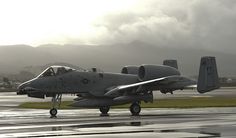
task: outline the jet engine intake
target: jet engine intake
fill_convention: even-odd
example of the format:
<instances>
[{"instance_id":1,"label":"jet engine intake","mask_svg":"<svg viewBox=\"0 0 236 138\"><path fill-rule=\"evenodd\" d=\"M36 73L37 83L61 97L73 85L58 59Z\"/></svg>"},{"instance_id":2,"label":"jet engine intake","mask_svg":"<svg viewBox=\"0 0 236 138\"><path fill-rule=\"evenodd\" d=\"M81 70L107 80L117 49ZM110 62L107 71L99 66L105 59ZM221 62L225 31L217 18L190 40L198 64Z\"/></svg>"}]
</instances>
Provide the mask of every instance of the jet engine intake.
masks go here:
<instances>
[{"instance_id":1,"label":"jet engine intake","mask_svg":"<svg viewBox=\"0 0 236 138\"><path fill-rule=\"evenodd\" d=\"M176 69L172 67L160 65L142 65L141 67L140 65L138 72L138 76L141 81L143 81L159 78L170 76L176 75L180 75L180 72Z\"/></svg>"}]
</instances>

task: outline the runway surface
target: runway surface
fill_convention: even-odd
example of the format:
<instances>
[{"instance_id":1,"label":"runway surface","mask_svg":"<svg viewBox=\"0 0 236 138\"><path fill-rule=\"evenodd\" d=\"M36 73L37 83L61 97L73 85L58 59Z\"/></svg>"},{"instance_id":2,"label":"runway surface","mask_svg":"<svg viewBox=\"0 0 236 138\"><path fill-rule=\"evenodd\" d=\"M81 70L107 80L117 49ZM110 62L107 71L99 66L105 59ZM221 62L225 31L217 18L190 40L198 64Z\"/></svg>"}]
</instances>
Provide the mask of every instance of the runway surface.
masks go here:
<instances>
[{"instance_id":1,"label":"runway surface","mask_svg":"<svg viewBox=\"0 0 236 138\"><path fill-rule=\"evenodd\" d=\"M5 109L1 111L0 120L0 138L10 138L15 137L19 138L28 137L56 137L60 138L89 137L126 137L137 137L135 138L148 137L154 138L161 137L176 137L174 138L183 137L193 138L198 137L236 137L236 108L216 108L194 109L144 109L141 116L137 117L130 116L129 111L124 109L115 109L110 111L110 116L100 117L98 110L93 109L67 110L59 111L58 118L54 119L49 118L48 111L46 110L18 109Z\"/></svg>"},{"instance_id":2,"label":"runway surface","mask_svg":"<svg viewBox=\"0 0 236 138\"><path fill-rule=\"evenodd\" d=\"M49 111L41 109L40 110L32 109L20 109L16 108L17 104L27 101L44 101L42 100L36 100L32 98L27 98L24 96L16 96L15 93L0 93L0 138L11 138L18 137L16 138L35 137L51 137L66 138L83 137L81 138L95 137L102 138L107 137L111 138L118 137L125 137L123 138L132 137L141 138L145 137L154 138L162 138L170 137L177 138L181 137L190 138L226 137L234 138L236 135L236 108L207 108L185 109L142 109L141 115L137 117L131 116L128 109L111 109L108 116L101 117L99 111L95 109L60 110L59 109L58 117L53 119L49 118ZM234 89L220 89L214 93L210 93L206 95L199 95L202 96L236 96ZM182 92L182 94L159 96L157 98L166 98L175 96L179 97L186 96L195 96L195 92L189 90ZM66 96L65 99L74 99L69 96Z\"/></svg>"}]
</instances>

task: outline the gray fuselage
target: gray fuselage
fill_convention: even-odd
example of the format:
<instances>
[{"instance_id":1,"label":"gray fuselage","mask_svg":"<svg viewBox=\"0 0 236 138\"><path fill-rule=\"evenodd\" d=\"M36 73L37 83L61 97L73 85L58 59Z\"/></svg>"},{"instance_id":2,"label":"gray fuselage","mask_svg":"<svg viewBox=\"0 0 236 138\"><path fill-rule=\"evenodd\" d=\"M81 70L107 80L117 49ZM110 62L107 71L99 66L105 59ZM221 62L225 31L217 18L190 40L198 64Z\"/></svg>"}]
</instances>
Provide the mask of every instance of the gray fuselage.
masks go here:
<instances>
[{"instance_id":1,"label":"gray fuselage","mask_svg":"<svg viewBox=\"0 0 236 138\"><path fill-rule=\"evenodd\" d=\"M74 71L70 72L58 75L42 77L37 77L32 80L29 81L21 85L28 85L33 88L36 89L40 90L40 92L51 93L65 93L90 94L93 96L103 96L105 92L112 88L113 87L120 85L130 84L139 82L138 77L137 75L124 74L114 73L108 73L88 72L87 72Z\"/></svg>"}]
</instances>

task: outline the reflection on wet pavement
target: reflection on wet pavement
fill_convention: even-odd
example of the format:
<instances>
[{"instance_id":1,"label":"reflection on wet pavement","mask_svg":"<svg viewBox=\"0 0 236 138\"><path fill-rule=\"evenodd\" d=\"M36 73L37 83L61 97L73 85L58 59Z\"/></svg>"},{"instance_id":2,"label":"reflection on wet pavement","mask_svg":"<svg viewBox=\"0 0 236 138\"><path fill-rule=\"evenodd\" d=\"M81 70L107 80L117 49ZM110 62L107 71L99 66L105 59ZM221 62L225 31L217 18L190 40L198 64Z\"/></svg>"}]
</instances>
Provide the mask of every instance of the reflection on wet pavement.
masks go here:
<instances>
[{"instance_id":1,"label":"reflection on wet pavement","mask_svg":"<svg viewBox=\"0 0 236 138\"><path fill-rule=\"evenodd\" d=\"M130 137L130 136L139 138L144 136L147 137L185 137L192 138L198 137L202 138L223 137L234 137L236 128L236 108L215 108L193 109L144 109L141 116L138 117L130 116L128 110L122 109L115 109L111 111L110 116L100 117L99 115L99 111L94 109L66 110L60 111L60 116L55 119L50 119L47 110L19 109L10 108L12 109L7 109L1 110L0 119L0 138L25 137L56 137L65 138L82 137Z\"/></svg>"},{"instance_id":2,"label":"reflection on wet pavement","mask_svg":"<svg viewBox=\"0 0 236 138\"><path fill-rule=\"evenodd\" d=\"M236 108L207 108L185 109L142 109L141 116L136 117L130 115L129 109L113 109L109 112L109 116L100 116L99 110L93 109L65 110L59 110L58 118L49 119L49 110L33 109L20 109L13 107L27 100L36 100L27 97L15 96L15 94L1 93L0 96L0 138L14 138L37 137L78 138L76 137L84 138L92 137L101 138L115 138L119 137L128 138L132 137L139 138L147 137L150 138L164 138L168 137L181 138L200 138L229 137L234 138L236 135ZM236 95L235 90L227 90L226 92L229 96ZM186 92L182 94L177 94L177 96L191 96L194 94ZM221 97L222 93L219 89L214 95ZM165 95L159 98L165 98L173 95ZM69 95L66 99L70 99Z\"/></svg>"}]
</instances>

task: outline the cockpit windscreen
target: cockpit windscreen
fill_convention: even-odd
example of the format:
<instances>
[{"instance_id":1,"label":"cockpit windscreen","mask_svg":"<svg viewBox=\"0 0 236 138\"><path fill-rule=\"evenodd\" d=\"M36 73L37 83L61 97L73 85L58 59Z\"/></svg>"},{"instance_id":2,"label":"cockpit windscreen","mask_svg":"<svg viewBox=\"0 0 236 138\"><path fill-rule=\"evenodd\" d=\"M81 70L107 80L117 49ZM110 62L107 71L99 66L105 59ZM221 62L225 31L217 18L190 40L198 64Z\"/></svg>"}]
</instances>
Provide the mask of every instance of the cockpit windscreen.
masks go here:
<instances>
[{"instance_id":1,"label":"cockpit windscreen","mask_svg":"<svg viewBox=\"0 0 236 138\"><path fill-rule=\"evenodd\" d=\"M55 76L63 74L70 72L75 71L75 69L69 67L63 66L53 66L49 67L42 72L38 77L44 77Z\"/></svg>"}]
</instances>

